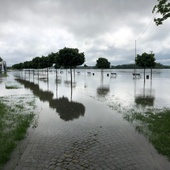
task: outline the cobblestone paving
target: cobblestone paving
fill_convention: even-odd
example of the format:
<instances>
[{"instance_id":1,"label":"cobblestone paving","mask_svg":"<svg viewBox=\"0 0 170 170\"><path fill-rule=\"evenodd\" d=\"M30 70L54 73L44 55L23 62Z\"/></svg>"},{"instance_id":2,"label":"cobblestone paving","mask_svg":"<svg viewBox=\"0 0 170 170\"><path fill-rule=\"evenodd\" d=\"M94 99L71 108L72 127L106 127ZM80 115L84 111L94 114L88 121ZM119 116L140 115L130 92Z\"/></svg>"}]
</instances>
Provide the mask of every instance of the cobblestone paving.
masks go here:
<instances>
[{"instance_id":1,"label":"cobblestone paving","mask_svg":"<svg viewBox=\"0 0 170 170\"><path fill-rule=\"evenodd\" d=\"M47 119L44 123L41 119L39 125L33 133L20 160L14 170L87 170L155 170L166 170L170 169L170 165L168 161L164 160L164 159L160 161L159 155L155 153L154 149L152 147L141 135L137 134L133 128L129 126L128 122L121 121L116 118L115 117L113 122L108 124L102 120L98 123L90 122L82 119L82 121L77 121L67 122L56 120L56 123L49 123Z\"/></svg>"}]
</instances>

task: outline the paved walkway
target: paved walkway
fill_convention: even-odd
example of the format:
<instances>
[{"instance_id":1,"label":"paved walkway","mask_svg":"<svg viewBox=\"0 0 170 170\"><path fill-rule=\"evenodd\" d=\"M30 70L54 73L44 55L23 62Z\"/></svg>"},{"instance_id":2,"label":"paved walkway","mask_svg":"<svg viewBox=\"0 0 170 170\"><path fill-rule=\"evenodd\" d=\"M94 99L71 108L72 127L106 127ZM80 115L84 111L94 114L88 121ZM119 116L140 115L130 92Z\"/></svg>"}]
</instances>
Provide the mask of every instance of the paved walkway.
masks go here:
<instances>
[{"instance_id":1,"label":"paved walkway","mask_svg":"<svg viewBox=\"0 0 170 170\"><path fill-rule=\"evenodd\" d=\"M100 103L95 102L91 105L88 105L88 100L86 107L86 112L85 116L73 121L65 122L59 118L55 111L47 109L48 103L43 104L39 116L39 122L38 126L28 137L23 144L21 144L23 152L19 160L12 159L6 168L8 170L11 168L17 170L49 170L47 169L56 170L85 170L83 169L92 170L170 170L170 163L163 157L157 154L153 148L142 135L139 135L125 120L121 119L120 115L110 116L106 116L107 118L101 115L108 114L110 115L114 113L110 108ZM98 107L97 114L93 118L94 113L93 109ZM20 154L21 150L18 150L18 154ZM93 103L93 100L89 101Z\"/></svg>"}]
</instances>

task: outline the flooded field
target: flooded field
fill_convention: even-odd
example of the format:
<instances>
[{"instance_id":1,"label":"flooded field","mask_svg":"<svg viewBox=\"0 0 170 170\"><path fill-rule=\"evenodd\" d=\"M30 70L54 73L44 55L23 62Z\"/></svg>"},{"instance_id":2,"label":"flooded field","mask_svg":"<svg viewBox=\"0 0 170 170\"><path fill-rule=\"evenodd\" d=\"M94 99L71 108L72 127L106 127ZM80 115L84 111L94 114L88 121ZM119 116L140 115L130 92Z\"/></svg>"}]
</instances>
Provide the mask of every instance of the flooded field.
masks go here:
<instances>
[{"instance_id":1,"label":"flooded field","mask_svg":"<svg viewBox=\"0 0 170 170\"><path fill-rule=\"evenodd\" d=\"M30 145L24 155L18 168L30 168L29 155L34 155L35 150L37 152L31 166L40 159L41 155L50 152L45 159L49 161L42 165L49 164L53 160L54 164L53 167L67 168L66 164L60 165L55 163L61 158L64 164L66 157L60 157L62 152L65 155L75 152L80 162L83 162L89 155L94 158L93 162L88 161L88 166L95 169L93 163L98 162L97 155L106 154L102 156L100 162L107 160L113 155L112 161L120 156L126 167L130 167L134 162L134 168L141 169L146 167L150 169L160 166L166 166L162 169L168 169L169 163L159 156L146 140L142 137L137 135L134 129L122 116L131 110L145 111L150 108L162 109L170 107L170 90L169 86L170 82L170 70L153 70L152 80L150 74L150 70L146 70L146 73L149 77L144 83L143 70L138 70L142 77L134 79L132 75L133 70L95 70L77 69L73 73L72 84L69 70L58 70L57 75L54 70L47 74L46 72L34 73L28 71L16 72L8 72L8 76L0 76L0 97L8 96L11 98L18 96L33 96L36 107L36 117L34 123L35 131ZM121 162L114 165L114 161L111 163L107 163L108 167L113 165L117 168L121 168ZM86 147L86 151L74 150L78 145ZM134 154L131 164L128 159L129 152ZM71 156L70 162L76 166L73 169L78 165L74 163ZM118 149L126 146L125 152ZM143 152L144 149L140 149L141 144L147 151ZM57 153L53 153L57 146ZM144 160L139 163L140 159ZM115 146L119 146L116 150ZM118 155L115 158L114 154ZM113 148L108 150L106 148ZM85 159L83 156L87 156Z\"/></svg>"},{"instance_id":2,"label":"flooded field","mask_svg":"<svg viewBox=\"0 0 170 170\"><path fill-rule=\"evenodd\" d=\"M41 108L42 103L47 109L55 110L59 114L60 118L66 121L72 120L84 117L93 116L91 115L86 115L86 107L84 103L85 101L89 105L91 105L91 100L100 102L98 104L103 103L108 106L112 109L120 113L124 113L128 110L139 110L144 111L149 108L158 108L156 109L169 108L170 106L170 87L169 89L170 81L170 70L153 70L152 80L150 74L150 70L146 70L146 76L149 76L149 79L144 79L143 74L143 70L136 70L141 73L141 78L133 78L132 74L134 70L82 70L78 69L73 72L72 84L71 85L70 70L58 70L57 75L55 70L48 73L44 72L36 73L28 72L8 72L8 76L4 77L0 76L0 96L24 95L31 94L35 96L38 108ZM97 112L97 108L92 108L93 112ZM68 117L67 112L71 112Z\"/></svg>"},{"instance_id":3,"label":"flooded field","mask_svg":"<svg viewBox=\"0 0 170 170\"><path fill-rule=\"evenodd\" d=\"M58 99L62 97L66 98L70 101L78 101L82 96L86 96L91 97L106 103L106 104L115 106L139 108L151 107L158 108L169 107L170 95L169 96L170 90L169 86L170 82L170 70L153 70L152 81L150 77L150 70L146 70L146 74L149 78L144 81L143 74L143 70L139 70L142 76L139 78L134 79L132 75L133 71L134 70L77 70L73 73L72 88L71 87L70 72L67 70L59 70L57 76L55 71L49 72L48 75L44 72L40 72L39 75L26 72L8 72L8 77L0 77L0 96L10 95L17 94L27 94L32 93L42 101L45 102L45 101L49 102L53 99ZM146 103L138 102L140 98L142 99L146 98ZM11 85L12 86L16 86L17 88L10 89L6 88ZM110 73L117 73L116 77ZM44 99L41 100L41 98L44 94Z\"/></svg>"}]
</instances>

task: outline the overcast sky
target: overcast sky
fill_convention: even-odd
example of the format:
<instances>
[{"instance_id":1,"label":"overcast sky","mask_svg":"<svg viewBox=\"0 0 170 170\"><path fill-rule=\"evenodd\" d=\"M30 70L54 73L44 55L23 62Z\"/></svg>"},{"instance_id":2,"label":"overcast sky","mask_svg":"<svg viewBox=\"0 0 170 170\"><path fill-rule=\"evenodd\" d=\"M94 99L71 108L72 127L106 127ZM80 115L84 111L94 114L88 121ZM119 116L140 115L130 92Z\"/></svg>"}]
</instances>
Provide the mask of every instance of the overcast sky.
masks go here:
<instances>
[{"instance_id":1,"label":"overcast sky","mask_svg":"<svg viewBox=\"0 0 170 170\"><path fill-rule=\"evenodd\" d=\"M170 66L170 19L166 20L163 25L157 27L153 21L154 14L152 12L153 7L157 2L157 0L0 0L0 56L6 61L8 66L21 62L28 61L37 56L41 57L42 55L46 56L52 52L58 52L58 50L65 47L78 48L80 52L84 52L87 65L94 65L99 57L103 57L108 59L112 65L134 63L135 51L135 39L137 54L141 54L144 52L150 53L151 50L155 55L156 61Z\"/></svg>"}]
</instances>

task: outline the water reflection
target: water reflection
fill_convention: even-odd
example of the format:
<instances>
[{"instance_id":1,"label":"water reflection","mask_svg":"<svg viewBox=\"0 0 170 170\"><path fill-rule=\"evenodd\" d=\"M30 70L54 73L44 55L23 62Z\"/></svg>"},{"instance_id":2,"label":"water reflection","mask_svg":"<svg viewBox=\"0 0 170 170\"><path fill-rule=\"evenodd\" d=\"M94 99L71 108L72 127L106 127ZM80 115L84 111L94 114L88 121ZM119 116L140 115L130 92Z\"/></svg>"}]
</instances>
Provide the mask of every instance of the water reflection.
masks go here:
<instances>
[{"instance_id":1,"label":"water reflection","mask_svg":"<svg viewBox=\"0 0 170 170\"><path fill-rule=\"evenodd\" d=\"M152 106L153 108L155 99L154 92L152 89L152 80L150 80L150 88L146 88L145 85L146 87L145 80L144 83L142 91L141 89L142 93L141 94L135 95L135 103L140 106L144 107L148 106Z\"/></svg>"},{"instance_id":2,"label":"water reflection","mask_svg":"<svg viewBox=\"0 0 170 170\"><path fill-rule=\"evenodd\" d=\"M39 97L40 100L44 102L47 101L49 102L49 106L54 109L55 108L57 113L61 116L59 117L65 121L69 121L72 120L77 119L81 116L84 116L85 112L85 108L83 104L76 102L67 100L69 99L65 97L64 97L56 99L53 99L53 93L49 91L45 91L39 88L39 85L32 82L26 80L20 79L17 78L16 81L23 85L24 85L25 88L29 88L33 93L35 96Z\"/></svg>"},{"instance_id":3,"label":"water reflection","mask_svg":"<svg viewBox=\"0 0 170 170\"><path fill-rule=\"evenodd\" d=\"M39 88L39 85L29 81L21 79L15 79L16 81L23 85L24 85L24 87L31 90L35 96L39 97L40 100L44 102L46 101L50 101L53 97L53 93L49 91L43 91L43 90Z\"/></svg>"},{"instance_id":4,"label":"water reflection","mask_svg":"<svg viewBox=\"0 0 170 170\"><path fill-rule=\"evenodd\" d=\"M61 84L62 83L61 79L57 78L56 80L56 84Z\"/></svg>"},{"instance_id":5,"label":"water reflection","mask_svg":"<svg viewBox=\"0 0 170 170\"><path fill-rule=\"evenodd\" d=\"M97 94L100 96L106 96L109 92L110 91L109 87L108 87L100 86L102 87L98 87L97 90Z\"/></svg>"},{"instance_id":6,"label":"water reflection","mask_svg":"<svg viewBox=\"0 0 170 170\"><path fill-rule=\"evenodd\" d=\"M72 97L78 101L82 94L84 94L97 100L99 100L116 109L120 109L125 108L142 109L147 108L145 109L156 107L158 108L169 107L170 95L167 95L170 93L169 89L170 77L170 70L154 70L153 75L153 80L149 79L148 78L144 84L143 74L141 72L142 78L140 79L133 79L132 74L132 70L116 70L118 76L116 80L106 75L116 71L114 70L89 70L79 69L79 74L76 74L76 83L74 84L75 80L73 75L72 89L71 86L70 74L65 69L62 74L57 74L54 72L49 73L49 82L48 80L49 87L46 88L47 82L43 82L40 80L37 82L38 77L34 75L30 77L30 81L39 84L39 87L44 90L50 90L54 98L59 98L63 96L68 97L68 101L72 101ZM149 69L147 73L149 75L150 71ZM22 74L24 80L25 74ZM43 77L41 74L39 78ZM138 70L139 73L142 70ZM27 80L29 81L28 77L27 75ZM43 100L46 100L45 96ZM51 95L50 99L50 101L52 97Z\"/></svg>"},{"instance_id":7,"label":"water reflection","mask_svg":"<svg viewBox=\"0 0 170 170\"><path fill-rule=\"evenodd\" d=\"M104 85L104 73L102 68L101 73L101 85L97 88L97 92L98 96L103 96L103 97L107 95L108 95L108 94L110 91L109 85Z\"/></svg>"},{"instance_id":8,"label":"water reflection","mask_svg":"<svg viewBox=\"0 0 170 170\"><path fill-rule=\"evenodd\" d=\"M65 80L64 83L68 88L69 86L75 88L76 86L76 82L73 82L69 80Z\"/></svg>"},{"instance_id":9,"label":"water reflection","mask_svg":"<svg viewBox=\"0 0 170 170\"><path fill-rule=\"evenodd\" d=\"M85 112L85 108L83 104L76 102L67 100L69 99L65 97L61 97L63 98L55 99L50 101L50 106L51 108L55 108L56 110L56 112L58 112L60 116L60 118L64 120L64 121L68 121L72 120L77 119L81 116L84 116Z\"/></svg>"},{"instance_id":10,"label":"water reflection","mask_svg":"<svg viewBox=\"0 0 170 170\"><path fill-rule=\"evenodd\" d=\"M143 107L150 106L154 106L154 103L155 97L151 96L141 96L143 95L139 96L141 95L135 97L135 102L137 105L141 105Z\"/></svg>"}]
</instances>

